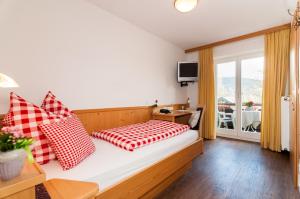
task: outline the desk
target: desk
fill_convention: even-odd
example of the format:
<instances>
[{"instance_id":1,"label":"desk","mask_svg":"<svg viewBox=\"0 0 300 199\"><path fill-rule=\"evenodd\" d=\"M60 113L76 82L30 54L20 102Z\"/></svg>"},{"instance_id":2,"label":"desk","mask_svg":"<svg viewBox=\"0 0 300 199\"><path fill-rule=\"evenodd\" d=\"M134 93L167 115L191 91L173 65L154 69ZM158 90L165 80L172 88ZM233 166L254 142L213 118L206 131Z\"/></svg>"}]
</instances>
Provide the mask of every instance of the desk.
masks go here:
<instances>
[{"instance_id":1,"label":"desk","mask_svg":"<svg viewBox=\"0 0 300 199\"><path fill-rule=\"evenodd\" d=\"M152 119L157 120L161 120L173 122L181 124L188 124L188 122L192 113L188 111L174 111L168 114L160 113L153 113L152 115Z\"/></svg>"}]
</instances>

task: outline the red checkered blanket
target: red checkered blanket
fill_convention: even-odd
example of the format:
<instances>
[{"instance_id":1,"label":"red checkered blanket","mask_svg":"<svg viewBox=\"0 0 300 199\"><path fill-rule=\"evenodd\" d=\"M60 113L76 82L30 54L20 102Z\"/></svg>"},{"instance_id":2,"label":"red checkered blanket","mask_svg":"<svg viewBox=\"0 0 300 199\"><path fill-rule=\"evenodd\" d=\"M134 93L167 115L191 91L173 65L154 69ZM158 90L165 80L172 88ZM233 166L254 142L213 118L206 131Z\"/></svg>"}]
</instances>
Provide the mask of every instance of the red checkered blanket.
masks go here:
<instances>
[{"instance_id":1,"label":"red checkered blanket","mask_svg":"<svg viewBox=\"0 0 300 199\"><path fill-rule=\"evenodd\" d=\"M156 120L151 120L147 122L135 124L101 131L92 133L93 137L101 139L109 142L119 147L129 151L132 151L143 146L176 136L185 132L189 129L189 126L187 125L178 124L171 122Z\"/></svg>"}]
</instances>

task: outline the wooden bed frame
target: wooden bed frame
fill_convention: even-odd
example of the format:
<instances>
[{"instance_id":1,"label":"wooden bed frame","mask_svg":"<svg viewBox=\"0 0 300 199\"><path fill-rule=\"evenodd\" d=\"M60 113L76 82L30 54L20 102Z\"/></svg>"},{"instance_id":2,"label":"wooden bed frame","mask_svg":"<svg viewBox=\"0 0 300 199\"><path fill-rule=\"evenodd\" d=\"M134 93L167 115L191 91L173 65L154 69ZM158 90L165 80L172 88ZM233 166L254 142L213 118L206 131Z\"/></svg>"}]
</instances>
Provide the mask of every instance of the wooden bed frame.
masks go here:
<instances>
[{"instance_id":1,"label":"wooden bed frame","mask_svg":"<svg viewBox=\"0 0 300 199\"><path fill-rule=\"evenodd\" d=\"M122 198L153 198L167 188L171 184L185 173L192 165L192 161L199 155L203 153L203 140L200 135L200 129L199 131L199 138L192 144L183 149L172 154L160 161L152 165L112 186L103 190L100 183L99 188L100 192L93 196L97 199ZM131 124L147 121L152 118L152 112L154 107L136 107L116 108L102 109L82 110L74 111L75 113L80 119L90 134L95 130L111 128ZM175 110L181 108L183 104L172 105ZM202 115L200 122L199 130L202 126ZM45 185L48 189L49 187L47 183L46 181ZM56 190L51 190L51 192L56 192Z\"/></svg>"},{"instance_id":2,"label":"wooden bed frame","mask_svg":"<svg viewBox=\"0 0 300 199\"><path fill-rule=\"evenodd\" d=\"M133 175L117 184L105 190L101 190L101 184L99 188L100 190L96 197L98 199L121 198L152 198L157 195L171 184L185 173L192 165L192 160L196 158L199 155L203 153L203 139L199 139L189 146L175 153L155 164L150 166L137 174Z\"/></svg>"},{"instance_id":3,"label":"wooden bed frame","mask_svg":"<svg viewBox=\"0 0 300 199\"><path fill-rule=\"evenodd\" d=\"M192 162L198 155L202 154L204 150L203 145L203 140L201 137L201 130L199 130L199 139L192 144L185 148L146 168L140 172L129 177L123 180L117 184L103 190L100 183L99 188L100 192L96 196L97 199L124 198L153 198L168 187L171 184L185 173L192 166ZM101 109L83 110L74 111L81 120L88 132L92 132L99 129L107 129L141 122L145 122L152 118L152 114L154 107L147 106L145 107L134 107ZM168 106L173 106L174 110L179 109L183 106L188 107L186 104L174 104ZM202 129L203 114L199 125L199 129ZM205 106L198 106L203 108L203 113L205 110Z\"/></svg>"}]
</instances>

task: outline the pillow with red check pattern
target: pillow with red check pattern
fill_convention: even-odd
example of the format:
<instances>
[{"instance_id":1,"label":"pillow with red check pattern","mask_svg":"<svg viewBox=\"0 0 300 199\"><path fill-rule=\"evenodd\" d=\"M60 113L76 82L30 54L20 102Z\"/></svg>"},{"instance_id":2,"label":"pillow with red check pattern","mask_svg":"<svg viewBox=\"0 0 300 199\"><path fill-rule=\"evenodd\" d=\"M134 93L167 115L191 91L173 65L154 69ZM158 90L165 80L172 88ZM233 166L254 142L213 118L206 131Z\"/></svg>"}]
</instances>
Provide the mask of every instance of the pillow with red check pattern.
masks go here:
<instances>
[{"instance_id":1,"label":"pillow with red check pattern","mask_svg":"<svg viewBox=\"0 0 300 199\"><path fill-rule=\"evenodd\" d=\"M12 119L11 114L9 111L4 117L2 121L2 126L13 126L13 122Z\"/></svg>"},{"instance_id":2,"label":"pillow with red check pattern","mask_svg":"<svg viewBox=\"0 0 300 199\"><path fill-rule=\"evenodd\" d=\"M65 106L64 106L62 102L58 100L54 94L53 94L50 90L44 99L42 103L41 108L42 108L48 112L49 112L56 114L59 118L68 117L72 115L72 111L71 111Z\"/></svg>"},{"instance_id":3,"label":"pillow with red check pattern","mask_svg":"<svg viewBox=\"0 0 300 199\"><path fill-rule=\"evenodd\" d=\"M57 117L52 114L51 115L41 108L27 101L14 93L10 93L10 110L11 120L16 127L20 128L25 136L32 137L34 140L34 145L32 151L32 153L37 163L44 164L55 158L55 154L49 146L47 137L38 129L38 124L44 124L49 123Z\"/></svg>"},{"instance_id":4,"label":"pillow with red check pattern","mask_svg":"<svg viewBox=\"0 0 300 199\"><path fill-rule=\"evenodd\" d=\"M43 124L39 126L41 130L47 137L53 150L54 150L56 156L59 162L63 168L63 170L67 170L73 168L95 151L95 146L92 141L92 140L84 128L82 124L78 118L74 114L72 117L62 118L60 121L49 124Z\"/></svg>"},{"instance_id":5,"label":"pillow with red check pattern","mask_svg":"<svg viewBox=\"0 0 300 199\"><path fill-rule=\"evenodd\" d=\"M92 135L93 137L104 140L113 144L119 147L129 151L133 151L138 148L163 140L176 136L188 131L189 127L188 125L178 124L173 122L156 120L150 120L147 122L134 124L115 128L103 130L99 132L93 132Z\"/></svg>"}]
</instances>

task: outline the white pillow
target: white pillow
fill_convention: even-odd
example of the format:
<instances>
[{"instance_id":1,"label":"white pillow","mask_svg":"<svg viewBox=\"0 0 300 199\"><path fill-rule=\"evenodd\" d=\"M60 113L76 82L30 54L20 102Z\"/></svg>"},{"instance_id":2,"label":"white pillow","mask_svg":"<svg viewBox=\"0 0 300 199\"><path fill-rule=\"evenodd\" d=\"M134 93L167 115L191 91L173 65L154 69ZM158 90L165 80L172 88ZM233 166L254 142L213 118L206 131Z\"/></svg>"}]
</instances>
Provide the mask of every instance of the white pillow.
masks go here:
<instances>
[{"instance_id":1,"label":"white pillow","mask_svg":"<svg viewBox=\"0 0 300 199\"><path fill-rule=\"evenodd\" d=\"M201 111L194 111L190 118L188 123L191 128L194 128L197 124L199 120L201 113Z\"/></svg>"}]
</instances>

